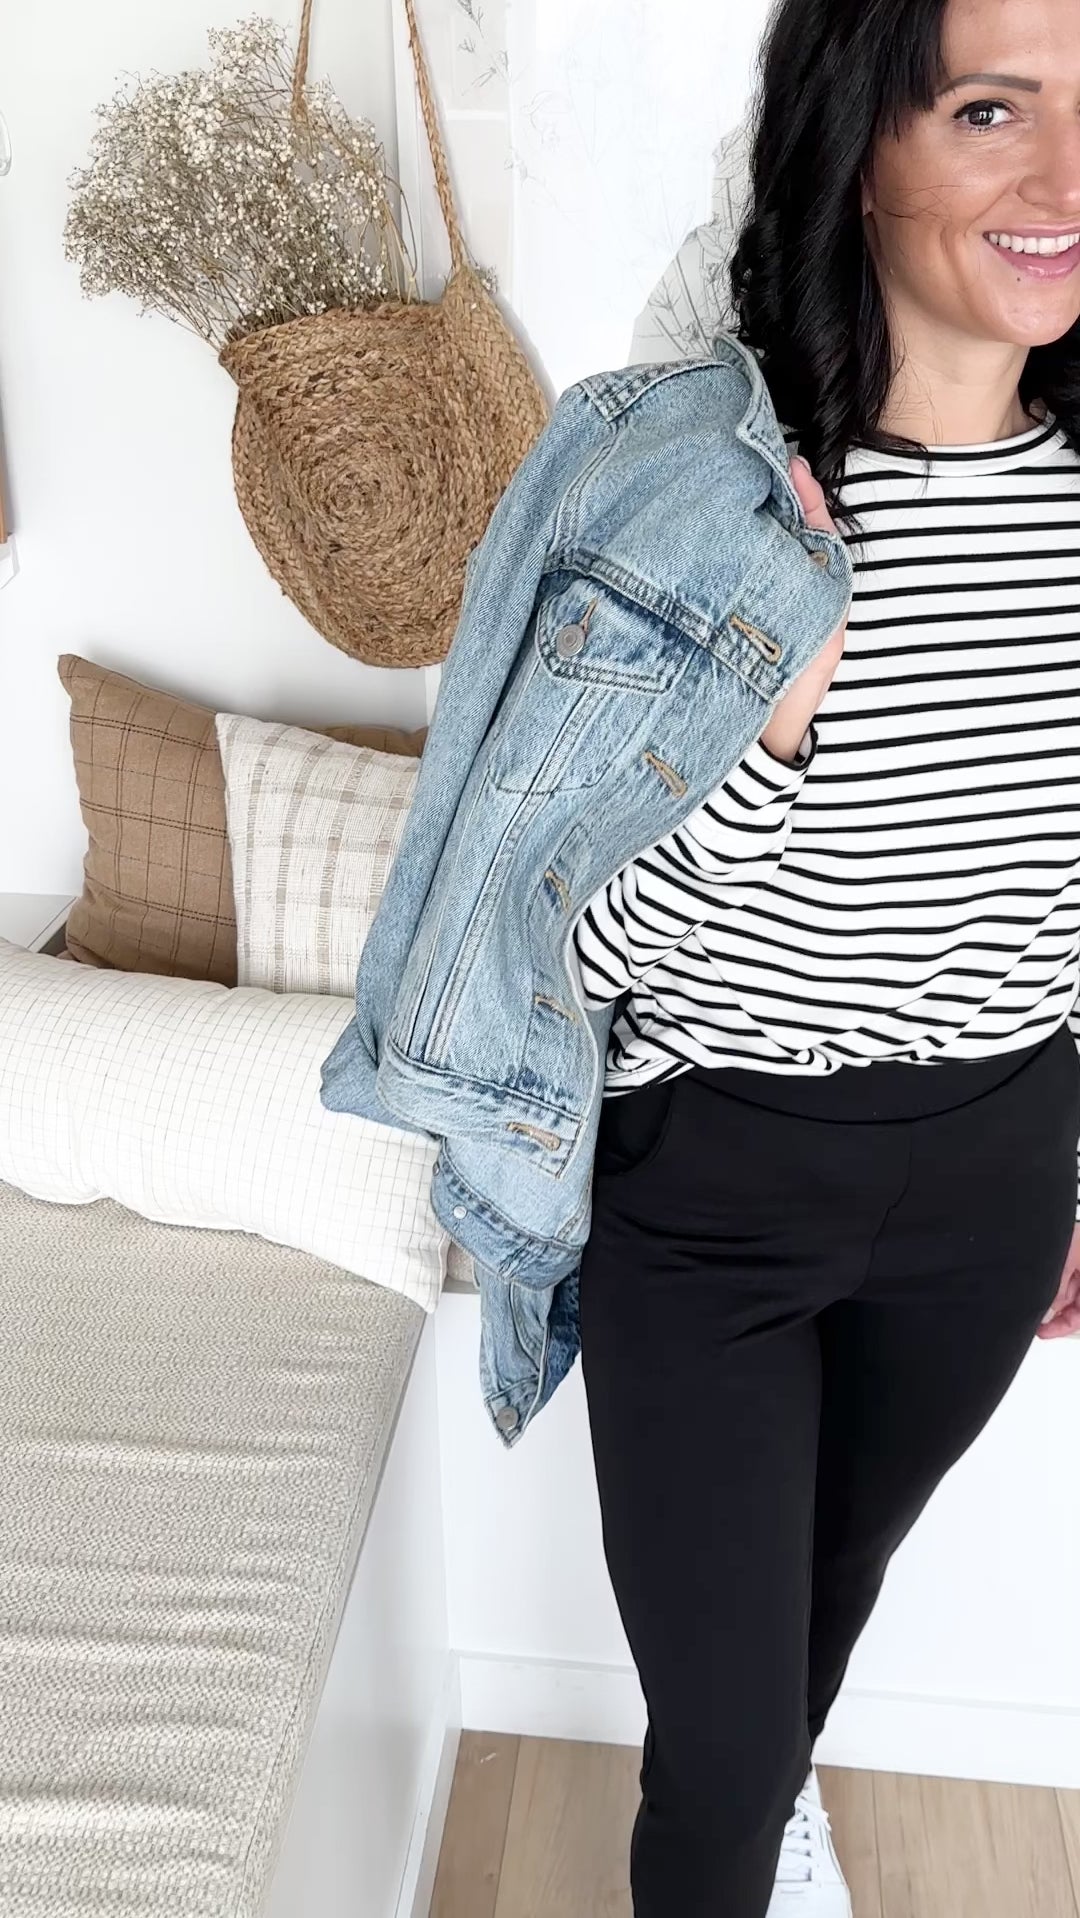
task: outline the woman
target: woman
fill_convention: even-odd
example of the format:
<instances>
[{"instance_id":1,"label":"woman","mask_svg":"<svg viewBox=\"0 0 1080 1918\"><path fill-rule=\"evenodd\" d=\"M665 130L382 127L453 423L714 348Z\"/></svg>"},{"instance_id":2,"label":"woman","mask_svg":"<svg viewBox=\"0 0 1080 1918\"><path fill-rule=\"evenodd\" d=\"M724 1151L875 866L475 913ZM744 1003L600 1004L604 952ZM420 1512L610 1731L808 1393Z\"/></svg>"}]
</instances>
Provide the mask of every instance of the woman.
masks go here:
<instances>
[{"instance_id":1,"label":"woman","mask_svg":"<svg viewBox=\"0 0 1080 1918\"><path fill-rule=\"evenodd\" d=\"M615 877L579 920L574 940L592 1002L627 996L612 1025L580 1301L583 1364L609 1571L649 1709L630 1870L636 1918L845 1918L851 1909L810 1758L893 1551L1005 1393L1033 1340L1080 1330L1077 1186L1080 859L1080 12L1062 0L781 0L765 46L752 159L753 201L731 265L739 335L756 349L777 410L810 466L793 468L807 515L849 541L857 579L847 626L777 706L747 758L694 815ZM665 908L691 895L697 930L666 952Z\"/></svg>"}]
</instances>

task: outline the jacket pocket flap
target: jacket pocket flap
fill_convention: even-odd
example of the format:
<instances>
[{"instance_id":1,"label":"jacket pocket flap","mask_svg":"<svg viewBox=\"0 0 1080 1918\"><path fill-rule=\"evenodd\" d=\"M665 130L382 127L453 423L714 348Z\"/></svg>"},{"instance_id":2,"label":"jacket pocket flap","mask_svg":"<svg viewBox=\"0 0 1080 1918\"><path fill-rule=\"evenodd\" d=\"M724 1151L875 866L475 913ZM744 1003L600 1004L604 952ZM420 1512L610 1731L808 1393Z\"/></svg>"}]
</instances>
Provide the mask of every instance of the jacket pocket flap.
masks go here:
<instances>
[{"instance_id":1,"label":"jacket pocket flap","mask_svg":"<svg viewBox=\"0 0 1080 1918\"><path fill-rule=\"evenodd\" d=\"M688 663L695 642L653 610L599 580L581 573L552 573L537 606L535 637L537 649L546 669L560 678L654 694L667 692L678 682Z\"/></svg>"}]
</instances>

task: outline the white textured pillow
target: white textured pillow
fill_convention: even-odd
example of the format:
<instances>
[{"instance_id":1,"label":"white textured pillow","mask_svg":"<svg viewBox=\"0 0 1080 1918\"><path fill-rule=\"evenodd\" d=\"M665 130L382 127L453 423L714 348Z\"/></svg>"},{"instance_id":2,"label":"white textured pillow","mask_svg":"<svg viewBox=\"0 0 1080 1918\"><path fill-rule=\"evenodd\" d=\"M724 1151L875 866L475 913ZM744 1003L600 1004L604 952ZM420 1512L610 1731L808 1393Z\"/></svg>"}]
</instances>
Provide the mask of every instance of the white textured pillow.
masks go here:
<instances>
[{"instance_id":1,"label":"white textured pillow","mask_svg":"<svg viewBox=\"0 0 1080 1918\"><path fill-rule=\"evenodd\" d=\"M438 1141L321 1106L320 1065L354 1012L351 1000L67 965L0 939L0 1179L42 1199L75 1204L109 1197L161 1223L245 1230L319 1256L357 1275L403 1293L430 1313L439 1300L448 1239L428 1199Z\"/></svg>"},{"instance_id":2,"label":"white textured pillow","mask_svg":"<svg viewBox=\"0 0 1080 1918\"><path fill-rule=\"evenodd\" d=\"M377 910L404 827L418 775L419 759L335 741L297 728L221 712L215 720L225 777L226 808L236 910L239 983L273 990L353 995L361 949Z\"/></svg>"}]
</instances>

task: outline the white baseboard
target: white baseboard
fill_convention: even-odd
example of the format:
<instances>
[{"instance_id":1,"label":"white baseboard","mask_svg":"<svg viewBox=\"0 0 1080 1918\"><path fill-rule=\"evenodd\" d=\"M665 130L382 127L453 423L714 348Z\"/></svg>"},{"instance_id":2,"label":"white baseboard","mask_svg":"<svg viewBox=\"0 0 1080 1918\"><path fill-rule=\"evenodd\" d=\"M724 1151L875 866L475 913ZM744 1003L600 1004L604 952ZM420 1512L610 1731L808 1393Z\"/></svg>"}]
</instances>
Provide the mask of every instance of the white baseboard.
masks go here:
<instances>
[{"instance_id":1,"label":"white baseboard","mask_svg":"<svg viewBox=\"0 0 1080 1918\"><path fill-rule=\"evenodd\" d=\"M842 1767L1080 1789L1080 1711L1009 1703L882 1693L842 1690L814 1752L815 1762ZM466 1728L544 1737L640 1745L645 1731L645 1709L636 1672L632 1669L464 1654L459 1657L462 1725Z\"/></svg>"},{"instance_id":2,"label":"white baseboard","mask_svg":"<svg viewBox=\"0 0 1080 1918\"><path fill-rule=\"evenodd\" d=\"M828 1765L1073 1789L1080 1788L1080 1710L1015 1703L881 1693L852 1689L839 1695L814 1752L815 1761Z\"/></svg>"}]
</instances>

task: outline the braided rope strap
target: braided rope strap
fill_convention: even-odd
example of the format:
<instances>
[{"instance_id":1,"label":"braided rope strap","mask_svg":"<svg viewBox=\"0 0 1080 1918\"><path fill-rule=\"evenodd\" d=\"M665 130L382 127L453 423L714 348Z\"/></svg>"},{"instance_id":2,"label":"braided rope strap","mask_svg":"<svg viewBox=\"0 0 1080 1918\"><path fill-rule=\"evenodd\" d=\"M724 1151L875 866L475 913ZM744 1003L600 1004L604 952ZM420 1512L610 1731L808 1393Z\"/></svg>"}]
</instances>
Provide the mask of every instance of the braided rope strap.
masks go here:
<instances>
[{"instance_id":1,"label":"braided rope strap","mask_svg":"<svg viewBox=\"0 0 1080 1918\"><path fill-rule=\"evenodd\" d=\"M458 216L412 1L404 0L419 95L452 262L441 298L395 299L288 321L229 343L219 357L239 388L231 452L237 499L252 539L280 588L328 641L366 664L419 667L444 659L458 622L467 554L481 537L502 491L550 417L548 402L514 333L471 264ZM304 0L293 83L293 110L303 114L313 0Z\"/></svg>"}]
</instances>

